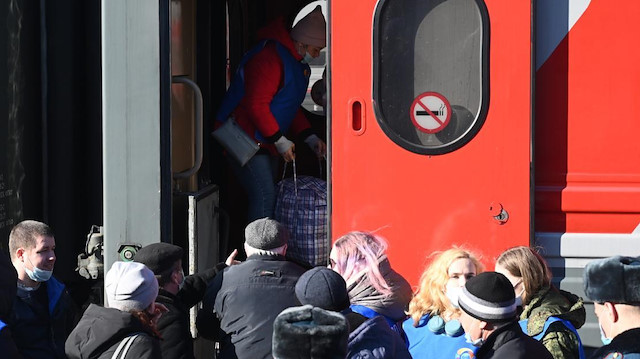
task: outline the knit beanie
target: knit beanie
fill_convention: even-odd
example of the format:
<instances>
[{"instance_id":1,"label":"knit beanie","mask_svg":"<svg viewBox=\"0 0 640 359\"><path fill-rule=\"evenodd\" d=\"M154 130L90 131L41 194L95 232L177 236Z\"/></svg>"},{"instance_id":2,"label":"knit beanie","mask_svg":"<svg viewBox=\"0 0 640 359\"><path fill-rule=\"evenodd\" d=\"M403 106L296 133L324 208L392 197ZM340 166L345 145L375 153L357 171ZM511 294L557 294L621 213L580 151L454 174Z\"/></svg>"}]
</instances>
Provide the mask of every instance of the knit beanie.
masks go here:
<instances>
[{"instance_id":1,"label":"knit beanie","mask_svg":"<svg viewBox=\"0 0 640 359\"><path fill-rule=\"evenodd\" d=\"M111 268L107 273L105 279L105 289L107 296L108 307L115 308L126 312L133 311L142 311L149 307L156 299L158 292L158 283L153 272L143 264L135 262L124 262L118 261L113 264Z\"/></svg>"},{"instance_id":2,"label":"knit beanie","mask_svg":"<svg viewBox=\"0 0 640 359\"><path fill-rule=\"evenodd\" d=\"M345 282L341 275L334 271L325 267L316 267L301 275L296 284L295 289L296 297L303 306L307 304L327 310L339 312L348 308L350 304L349 298Z\"/></svg>"},{"instance_id":3,"label":"knit beanie","mask_svg":"<svg viewBox=\"0 0 640 359\"><path fill-rule=\"evenodd\" d=\"M612 302L625 304L636 303L640 303L640 257L613 256L608 258L600 259L589 262L585 267L584 272L584 288L586 296L590 299L597 302Z\"/></svg>"},{"instance_id":4,"label":"knit beanie","mask_svg":"<svg viewBox=\"0 0 640 359\"><path fill-rule=\"evenodd\" d=\"M262 218L249 223L245 229L245 243L256 249L263 250L268 250L280 247L288 243L289 234L286 228L278 222L269 218Z\"/></svg>"},{"instance_id":5,"label":"knit beanie","mask_svg":"<svg viewBox=\"0 0 640 359\"><path fill-rule=\"evenodd\" d=\"M141 263L158 275L168 270L173 268L178 260L182 259L183 251L182 247L167 243L153 243L142 248L135 254L134 261Z\"/></svg>"},{"instance_id":6,"label":"knit beanie","mask_svg":"<svg viewBox=\"0 0 640 359\"><path fill-rule=\"evenodd\" d=\"M483 272L474 277L470 278L466 283L458 299L458 302L461 309L471 316L477 319L488 322L504 322L514 320L516 315L515 293L510 281L502 274L494 272Z\"/></svg>"},{"instance_id":7,"label":"knit beanie","mask_svg":"<svg viewBox=\"0 0 640 359\"><path fill-rule=\"evenodd\" d=\"M347 321L341 314L314 307L310 305L288 308L281 312L274 321L272 352L274 359L345 359L347 354L347 342L349 333Z\"/></svg>"},{"instance_id":8,"label":"knit beanie","mask_svg":"<svg viewBox=\"0 0 640 359\"><path fill-rule=\"evenodd\" d=\"M326 23L319 4L314 10L298 21L291 31L291 37L295 40L304 44L311 45L317 47L324 48L326 45Z\"/></svg>"}]
</instances>

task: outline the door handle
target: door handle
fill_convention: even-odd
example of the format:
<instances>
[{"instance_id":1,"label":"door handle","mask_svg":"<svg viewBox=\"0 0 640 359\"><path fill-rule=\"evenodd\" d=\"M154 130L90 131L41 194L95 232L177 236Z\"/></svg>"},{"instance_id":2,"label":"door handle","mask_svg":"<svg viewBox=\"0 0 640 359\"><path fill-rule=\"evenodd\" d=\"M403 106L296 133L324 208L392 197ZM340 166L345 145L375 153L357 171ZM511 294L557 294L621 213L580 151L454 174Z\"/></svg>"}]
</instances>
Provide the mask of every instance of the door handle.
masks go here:
<instances>
[{"instance_id":1,"label":"door handle","mask_svg":"<svg viewBox=\"0 0 640 359\"><path fill-rule=\"evenodd\" d=\"M197 173L202 164L203 150L203 99L201 91L198 85L192 80L186 76L174 76L172 79L172 83L180 83L185 85L193 90L195 94L195 158L194 165L189 169L179 172L173 173L173 179L179 179L188 178Z\"/></svg>"}]
</instances>

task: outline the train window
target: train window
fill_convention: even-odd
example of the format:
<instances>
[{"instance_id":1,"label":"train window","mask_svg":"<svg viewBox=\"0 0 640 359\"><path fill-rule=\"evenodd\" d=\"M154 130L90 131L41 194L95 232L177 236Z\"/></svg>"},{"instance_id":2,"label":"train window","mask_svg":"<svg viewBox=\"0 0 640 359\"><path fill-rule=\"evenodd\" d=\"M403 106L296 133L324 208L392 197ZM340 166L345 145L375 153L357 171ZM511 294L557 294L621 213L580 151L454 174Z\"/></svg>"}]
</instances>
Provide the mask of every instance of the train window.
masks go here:
<instances>
[{"instance_id":1,"label":"train window","mask_svg":"<svg viewBox=\"0 0 640 359\"><path fill-rule=\"evenodd\" d=\"M443 154L456 150L471 140L480 129L485 119L489 101L488 47L489 41L489 17L483 0L381 0L376 10L373 35L374 53L373 92L375 116L387 136L403 148L416 153L431 155Z\"/></svg>"},{"instance_id":2,"label":"train window","mask_svg":"<svg viewBox=\"0 0 640 359\"><path fill-rule=\"evenodd\" d=\"M315 83L322 80L324 71L326 67L326 56L327 50L325 47L320 53L320 55L309 63L311 69L311 73L306 95L302 105L308 111L321 115L323 114L323 107L315 102L312 97L312 88ZM299 20L305 16L317 6L320 5L326 21L327 18L327 0L318 0L310 3L303 7L299 13L296 16L293 23L295 25Z\"/></svg>"}]
</instances>

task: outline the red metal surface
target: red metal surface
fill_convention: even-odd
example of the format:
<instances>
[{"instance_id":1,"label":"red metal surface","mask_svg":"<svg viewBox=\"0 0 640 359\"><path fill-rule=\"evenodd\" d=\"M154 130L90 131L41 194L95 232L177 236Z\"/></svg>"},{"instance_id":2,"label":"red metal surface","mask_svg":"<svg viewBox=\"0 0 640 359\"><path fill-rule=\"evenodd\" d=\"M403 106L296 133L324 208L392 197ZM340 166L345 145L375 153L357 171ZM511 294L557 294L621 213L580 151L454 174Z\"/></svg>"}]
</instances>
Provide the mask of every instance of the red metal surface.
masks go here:
<instances>
[{"instance_id":1,"label":"red metal surface","mask_svg":"<svg viewBox=\"0 0 640 359\"><path fill-rule=\"evenodd\" d=\"M372 106L372 22L376 0L363 0L355 2L336 1L331 4L332 142L332 240L351 230L376 230L390 242L389 256L393 266L415 286L429 254L437 250L444 250L455 244L462 245L479 253L488 265L499 252L511 246L529 243L530 223L530 190L531 46L531 3L526 1L486 1L490 19L490 102L487 120L477 136L459 150L440 156L418 155L399 147L384 134L376 120ZM362 125L360 131L354 133L351 120L353 99L362 99ZM494 218L489 208L493 202L500 203L509 214L509 221L501 226Z\"/></svg>"},{"instance_id":2,"label":"red metal surface","mask_svg":"<svg viewBox=\"0 0 640 359\"><path fill-rule=\"evenodd\" d=\"M638 140L640 105L640 47L635 45L640 31L640 1L592 1L586 11L536 74L536 205L536 231L553 232L630 233L640 222L640 144Z\"/></svg>"}]
</instances>

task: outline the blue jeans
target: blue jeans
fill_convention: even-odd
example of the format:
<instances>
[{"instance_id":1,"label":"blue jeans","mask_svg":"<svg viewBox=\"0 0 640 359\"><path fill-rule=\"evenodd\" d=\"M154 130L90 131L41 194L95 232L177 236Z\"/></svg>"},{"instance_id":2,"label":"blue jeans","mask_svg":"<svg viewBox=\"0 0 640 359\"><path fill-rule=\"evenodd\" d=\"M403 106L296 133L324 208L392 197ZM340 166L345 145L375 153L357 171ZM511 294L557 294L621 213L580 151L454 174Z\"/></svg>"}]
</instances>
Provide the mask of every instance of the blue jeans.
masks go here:
<instances>
[{"instance_id":1,"label":"blue jeans","mask_svg":"<svg viewBox=\"0 0 640 359\"><path fill-rule=\"evenodd\" d=\"M276 190L274 180L276 176L279 158L266 154L259 153L255 155L242 167L232 159L228 160L236 176L247 193L248 197L248 221L249 223L257 219L267 217L273 218L274 214L276 199Z\"/></svg>"}]
</instances>

